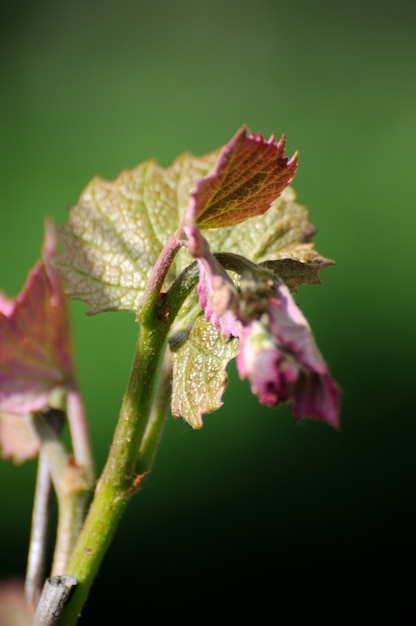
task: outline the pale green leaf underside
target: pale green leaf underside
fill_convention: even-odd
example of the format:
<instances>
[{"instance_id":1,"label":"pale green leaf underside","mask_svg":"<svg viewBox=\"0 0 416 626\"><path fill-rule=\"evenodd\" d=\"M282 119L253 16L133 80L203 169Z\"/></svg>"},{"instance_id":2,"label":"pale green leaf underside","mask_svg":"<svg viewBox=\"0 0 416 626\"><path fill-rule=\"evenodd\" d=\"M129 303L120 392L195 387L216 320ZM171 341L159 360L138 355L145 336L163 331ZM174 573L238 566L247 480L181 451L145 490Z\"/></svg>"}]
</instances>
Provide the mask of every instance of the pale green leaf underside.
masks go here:
<instances>
[{"instance_id":1,"label":"pale green leaf underside","mask_svg":"<svg viewBox=\"0 0 416 626\"><path fill-rule=\"evenodd\" d=\"M195 157L189 153L183 154L166 170L155 161L148 161L131 170L124 170L116 180L110 182L98 177L94 178L81 195L78 204L70 209L68 222L59 228L60 238L65 247L63 255L56 262L65 280L67 295L87 302L90 314L110 310L137 310L150 271L167 241L180 224L189 200L189 195L197 180L209 173L215 164L219 152L214 152L201 157ZM247 257L256 262L272 259L288 258L307 263L317 263L324 258L319 256L310 240L315 231L309 222L307 209L296 203L294 191L288 187L264 215L252 218L233 227L204 230L213 252L233 252ZM167 279L166 288L181 270L192 261L186 250L182 250L175 260Z\"/></svg>"},{"instance_id":2,"label":"pale green leaf underside","mask_svg":"<svg viewBox=\"0 0 416 626\"><path fill-rule=\"evenodd\" d=\"M65 247L64 254L58 259L57 264L65 280L68 295L88 303L90 314L110 310L136 310L150 271L167 241L179 225L189 200L189 194L197 179L205 175L212 169L218 154L213 153L197 159L189 154L182 155L166 170L154 161L148 161L131 170L123 171L115 181L110 182L98 177L94 178L83 192L77 205L70 209L68 222L59 228L60 238ZM167 279L169 284L190 260L189 255L182 254L178 256Z\"/></svg>"},{"instance_id":3,"label":"pale green leaf underside","mask_svg":"<svg viewBox=\"0 0 416 626\"><path fill-rule=\"evenodd\" d=\"M203 316L199 316L190 330L189 335L184 331L174 336L171 341L171 349L173 360L172 415L181 416L194 428L203 427L202 415L217 410L222 404L222 398L227 382L226 367L230 360L236 356L238 349L238 339L224 340L219 330L213 327Z\"/></svg>"},{"instance_id":4,"label":"pale green leaf underside","mask_svg":"<svg viewBox=\"0 0 416 626\"><path fill-rule=\"evenodd\" d=\"M213 229L203 232L213 252L228 252L242 255L257 263L272 259L291 259L305 263L317 263L319 259L324 259L316 251L310 241L316 231L310 222L308 209L296 203L296 194L292 187L287 187L266 213L250 219L235 226L221 229Z\"/></svg>"}]
</instances>

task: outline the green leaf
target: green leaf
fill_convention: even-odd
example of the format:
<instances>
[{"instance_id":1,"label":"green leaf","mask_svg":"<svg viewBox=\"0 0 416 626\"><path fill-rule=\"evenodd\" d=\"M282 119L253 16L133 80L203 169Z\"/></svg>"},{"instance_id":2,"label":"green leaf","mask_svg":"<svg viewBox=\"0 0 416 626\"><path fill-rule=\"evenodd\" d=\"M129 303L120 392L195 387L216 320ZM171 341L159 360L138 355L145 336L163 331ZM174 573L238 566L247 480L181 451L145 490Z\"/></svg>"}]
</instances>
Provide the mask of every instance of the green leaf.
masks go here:
<instances>
[{"instance_id":1,"label":"green leaf","mask_svg":"<svg viewBox=\"0 0 416 626\"><path fill-rule=\"evenodd\" d=\"M190 206L185 222L191 225L196 222L200 228L214 228L232 226L240 223L251 217L265 213L273 202L293 179L297 166L297 154L290 160L284 156L285 144L285 136L278 143L274 139L274 134L268 142L261 135L247 134L246 128L242 127L231 140L221 151L214 172L198 182L192 194L194 202Z\"/></svg>"},{"instance_id":2,"label":"green leaf","mask_svg":"<svg viewBox=\"0 0 416 626\"><path fill-rule=\"evenodd\" d=\"M137 310L150 272L169 238L183 222L187 207L196 206L190 199L198 201L198 208L206 206L198 216L198 225L207 229L203 232L213 252L233 252L245 256L258 263L272 259L291 259L317 268L332 263L318 254L310 241L316 230L309 222L307 209L296 203L294 191L288 187L281 192L294 172L295 160L288 161L283 155L282 142L266 141L253 135L247 136L244 127L222 151L216 151L201 157L186 153L177 158L169 168L164 169L154 160L147 161L134 169L123 171L116 180L110 182L98 177L94 178L81 195L78 203L70 209L68 222L59 228L60 238L64 245L64 252L55 263L66 281L66 293L87 303L91 314L109 310ZM192 260L186 249L182 248L174 260L164 285L166 290L176 277ZM292 283L311 282L311 272L300 272L294 267ZM237 174L236 167L241 172L241 180ZM208 176L215 166L215 174ZM218 227L232 222L232 226ZM291 280L285 268L287 281ZM280 193L280 197L270 203Z\"/></svg>"},{"instance_id":3,"label":"green leaf","mask_svg":"<svg viewBox=\"0 0 416 626\"><path fill-rule=\"evenodd\" d=\"M63 254L56 263L66 282L66 290L69 295L88 303L90 314L111 310L131 310L136 311L150 272L167 240L178 227L189 201L189 194L197 179L206 175L212 168L219 153L212 153L199 158L187 153L177 158L167 170L154 161L148 161L131 170L123 171L116 180L111 182L98 177L94 178L81 195L78 204L70 209L68 222L59 228L60 238L65 247ZM186 251L181 251L168 276L168 285L175 277L191 260Z\"/></svg>"},{"instance_id":4,"label":"green leaf","mask_svg":"<svg viewBox=\"0 0 416 626\"><path fill-rule=\"evenodd\" d=\"M300 284L320 284L320 279L318 273L320 269L333 264L333 261L323 258L316 254L317 259L315 262L305 263L291 259L286 259L265 261L261 266L271 270L281 278L287 285L292 293L296 293Z\"/></svg>"},{"instance_id":5,"label":"green leaf","mask_svg":"<svg viewBox=\"0 0 416 626\"><path fill-rule=\"evenodd\" d=\"M224 252L238 254L248 258L256 263L264 263L267 267L280 274L283 279L294 292L301 283L319 283L318 270L334 263L317 252L311 240L316 231L314 227L309 221L309 212L307 208L296 203L296 195L292 187L287 187L282 194L272 205L269 211L262 215L250 219L233 227L205 231L204 235L208 241L212 252Z\"/></svg>"},{"instance_id":6,"label":"green leaf","mask_svg":"<svg viewBox=\"0 0 416 626\"><path fill-rule=\"evenodd\" d=\"M193 216L199 227L205 228L204 234L212 252L227 252L242 255L259 264L266 262L295 291L300 283L318 282L317 270L333 262L318 254L311 240L316 231L309 221L307 209L296 203L294 190L286 186L296 170L296 158L289 161L283 156L284 142L267 141L253 135L247 136L244 128L221 150L199 157L186 153L177 158L169 168L163 169L155 160L148 161L131 170L123 171L116 180L110 182L97 177L87 186L76 205L70 209L68 222L59 229L60 237L66 249L56 263L65 279L68 294L87 303L91 314L109 310L137 310L149 275L167 241L184 221L184 216L197 206L199 213ZM194 288L183 304L171 329L171 347L174 363L172 413L183 416L194 428L202 427L202 414L219 409L227 377L225 370L228 363L237 353L237 340L225 341L219 331L201 317L197 294ZM192 257L183 247L176 256L163 287L166 291L183 269L192 263Z\"/></svg>"},{"instance_id":7,"label":"green leaf","mask_svg":"<svg viewBox=\"0 0 416 626\"><path fill-rule=\"evenodd\" d=\"M181 416L195 429L202 427L202 415L217 410L222 404L222 398L228 379L226 372L226 367L230 360L236 356L238 349L238 339L225 340L217 328L200 315L190 330L180 332L171 338L170 344L173 360L172 414L177 417Z\"/></svg>"}]
</instances>

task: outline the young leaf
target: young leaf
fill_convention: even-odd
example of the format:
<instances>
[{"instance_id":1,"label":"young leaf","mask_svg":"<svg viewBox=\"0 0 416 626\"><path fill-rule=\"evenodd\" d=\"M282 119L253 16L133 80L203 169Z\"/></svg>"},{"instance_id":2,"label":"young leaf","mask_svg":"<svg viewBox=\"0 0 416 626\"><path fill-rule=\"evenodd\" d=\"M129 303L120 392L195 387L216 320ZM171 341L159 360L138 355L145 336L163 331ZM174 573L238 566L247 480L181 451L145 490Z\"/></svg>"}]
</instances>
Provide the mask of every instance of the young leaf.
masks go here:
<instances>
[{"instance_id":1,"label":"young leaf","mask_svg":"<svg viewBox=\"0 0 416 626\"><path fill-rule=\"evenodd\" d=\"M284 156L285 140L284 135L279 142L275 142L274 135L267 142L261 135L247 134L246 128L242 127L226 146L222 149L213 173L199 181L192 193L192 200L183 223L191 225L196 223L200 228L217 228L237 225L251 217L265 213L276 199L292 180L297 168L297 157L296 153L290 160Z\"/></svg>"},{"instance_id":2,"label":"young leaf","mask_svg":"<svg viewBox=\"0 0 416 626\"><path fill-rule=\"evenodd\" d=\"M218 153L212 153L199 158L187 153L177 158L168 169L163 169L156 161L148 161L131 170L123 171L116 180L110 182L98 177L94 178L81 195L78 204L70 209L69 221L59 228L60 237L65 246L64 254L56 262L66 282L68 294L87 303L91 314L111 310L129 310L136 311L150 272L169 238L178 228L189 200L189 194L197 179L203 177L212 169ZM181 254L173 265L167 281L168 285L190 260Z\"/></svg>"},{"instance_id":3,"label":"young leaf","mask_svg":"<svg viewBox=\"0 0 416 626\"><path fill-rule=\"evenodd\" d=\"M326 363L319 351L308 323L293 299L286 284L279 281L274 285L275 293L264 303L265 307L261 315L247 321L240 338L240 348L237 358L237 368L241 378L249 378L252 392L258 395L260 402L272 407L276 407L283 402L292 401L292 411L298 420L306 418L319 419L337 428L339 421L340 389L331 376ZM249 279L248 286L252 288L246 294L251 296L255 294L256 283Z\"/></svg>"},{"instance_id":4,"label":"young leaf","mask_svg":"<svg viewBox=\"0 0 416 626\"><path fill-rule=\"evenodd\" d=\"M183 331L172 338L170 344L173 360L172 414L177 417L181 416L194 428L202 428L202 415L216 410L222 405L222 398L228 379L226 372L226 367L229 361L236 356L238 349L238 340L234 339L227 341L223 339L219 330L206 321L204 317L199 316L188 334Z\"/></svg>"},{"instance_id":5,"label":"young leaf","mask_svg":"<svg viewBox=\"0 0 416 626\"><path fill-rule=\"evenodd\" d=\"M334 263L331 260L322 258L317 252L315 262L304 263L290 258L266 261L260 265L272 271L276 274L285 282L292 293L297 293L298 287L302 284L320 284L319 270Z\"/></svg>"},{"instance_id":6,"label":"young leaf","mask_svg":"<svg viewBox=\"0 0 416 626\"><path fill-rule=\"evenodd\" d=\"M308 211L296 203L293 190L287 186L296 171L296 155L289 161L284 155L284 141L264 140L261 136L249 135L243 127L224 148L201 157L186 153L176 159L169 168L164 169L154 161L148 161L129 171L124 171L112 183L96 176L83 192L77 205L70 209L68 222L59 228L60 237L65 246L64 253L56 263L66 282L68 294L87 303L91 314L109 310L137 310L149 274L167 241L180 225L194 220L194 228L207 228L204 234L213 252L229 251L244 255L256 262L290 259L306 264L310 270L302 272L298 266L281 265L282 273L295 289L301 282L317 280L316 271L332 262L318 254L310 242L315 230L308 220ZM182 249L173 263L164 286L168 287L181 270L191 262L188 253Z\"/></svg>"},{"instance_id":7,"label":"young leaf","mask_svg":"<svg viewBox=\"0 0 416 626\"><path fill-rule=\"evenodd\" d=\"M281 269L281 277L289 286L292 291L296 291L299 285L303 283L319 283L318 270L334 263L317 252L311 240L316 231L309 221L309 212L305 207L296 203L296 195L293 189L288 186L265 214L257 216L230 228L208 230L204 234L213 252L227 252L242 255L257 263L263 263L278 274Z\"/></svg>"},{"instance_id":8,"label":"young leaf","mask_svg":"<svg viewBox=\"0 0 416 626\"><path fill-rule=\"evenodd\" d=\"M62 288L60 276L52 265L52 261L56 252L56 244L54 228L51 224L47 224L43 253L43 258L30 273L23 291L10 305L10 301L4 306L6 299L2 299L2 308L0 312L0 412L24 415L45 408L48 404L52 393L56 395L73 385L73 366L68 313L66 299Z\"/></svg>"},{"instance_id":9,"label":"young leaf","mask_svg":"<svg viewBox=\"0 0 416 626\"><path fill-rule=\"evenodd\" d=\"M318 270L332 263L316 251L310 240L316 232L308 217L308 210L295 202L295 194L292 188L286 188L282 194L272 205L269 211L262 215L254 217L233 227L206 230L204 234L213 252L229 252L245 256L257 263L265 265L280 275L292 292L296 292L300 284L319 282ZM195 352L190 344L193 338L192 333L183 335L183 345L174 355L173 385L175 394L172 411L176 415L181 415L195 427L200 427L202 423L201 415L208 411L203 408L199 413L197 403L194 397L198 397L198 384L193 391L193 380L190 376L196 357ZM183 329L185 320L189 330L200 309L193 294L192 298L188 298L175 323L175 330ZM180 365L182 356L188 360L187 373L189 381ZM207 321L207 328L213 328ZM222 405L219 401L217 408ZM221 331L216 330L219 336Z\"/></svg>"},{"instance_id":10,"label":"young leaf","mask_svg":"<svg viewBox=\"0 0 416 626\"><path fill-rule=\"evenodd\" d=\"M22 417L18 417L15 415L4 413L0 413L0 455L2 459L7 460L11 459L18 464L22 463L35 457L39 451L39 441L35 435L28 421Z\"/></svg>"}]
</instances>

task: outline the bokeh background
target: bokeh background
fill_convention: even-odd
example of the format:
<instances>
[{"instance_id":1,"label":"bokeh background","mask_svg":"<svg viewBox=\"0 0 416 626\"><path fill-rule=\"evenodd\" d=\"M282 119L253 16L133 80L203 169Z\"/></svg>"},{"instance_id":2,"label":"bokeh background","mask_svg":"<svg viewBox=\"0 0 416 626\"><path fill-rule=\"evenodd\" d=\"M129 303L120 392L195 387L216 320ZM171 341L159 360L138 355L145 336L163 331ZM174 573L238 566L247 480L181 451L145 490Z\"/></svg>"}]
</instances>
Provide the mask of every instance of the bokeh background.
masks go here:
<instances>
[{"instance_id":1,"label":"bokeh background","mask_svg":"<svg viewBox=\"0 0 416 626\"><path fill-rule=\"evenodd\" d=\"M373 615L391 603L399 616L414 612L409 586L415 558L415 294L415 277L416 13L413 2L302 0L287 2L279 0L179 0L23 1L4 5L0 25L0 129L0 285L10 296L17 293L38 256L45 214L64 223L68 209L95 173L110 178L152 156L166 166L185 149L201 155L224 144L243 123L265 135L286 133L289 153L300 150L300 166L294 182L299 201L310 208L318 249L338 264L321 272L322 285L301 287L297 300L310 320L320 347L344 391L340 432L313 421L296 426L287 406L276 411L261 407L232 367L223 409L206 417L204 429L194 432L182 421L169 419L154 470L129 508L104 563L83 614L86 625L125 614L117 623L199 622L210 616L263 623L268 614L280 620L289 606L294 622L302 613L310 623L339 622L347 613L358 614L363 597ZM137 329L132 315L120 313L87 318L85 304L72 302L72 310L80 383L85 396L98 468L104 463L132 359ZM24 575L35 463L19 467L4 462L0 467L0 578Z\"/></svg>"}]
</instances>

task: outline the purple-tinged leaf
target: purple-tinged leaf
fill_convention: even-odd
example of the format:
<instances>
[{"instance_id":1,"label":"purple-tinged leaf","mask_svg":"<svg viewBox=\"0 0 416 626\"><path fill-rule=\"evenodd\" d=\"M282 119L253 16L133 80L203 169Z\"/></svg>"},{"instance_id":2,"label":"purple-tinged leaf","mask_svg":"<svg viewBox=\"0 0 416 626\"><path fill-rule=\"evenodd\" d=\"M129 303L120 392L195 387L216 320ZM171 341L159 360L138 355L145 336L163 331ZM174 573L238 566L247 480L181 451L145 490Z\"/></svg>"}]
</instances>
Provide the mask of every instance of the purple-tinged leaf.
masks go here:
<instances>
[{"instance_id":1,"label":"purple-tinged leaf","mask_svg":"<svg viewBox=\"0 0 416 626\"><path fill-rule=\"evenodd\" d=\"M217 228L233 226L255 216L264 214L294 177L297 166L297 154L290 159L284 156L285 144L285 136L276 142L273 134L268 142L260 135L248 134L244 126L221 151L214 172L197 182L184 222L185 226L196 224L201 228Z\"/></svg>"},{"instance_id":2,"label":"purple-tinged leaf","mask_svg":"<svg viewBox=\"0 0 416 626\"><path fill-rule=\"evenodd\" d=\"M0 291L0 313L1 313L6 316L10 316L13 310L14 306L14 300L9 298L4 294Z\"/></svg>"},{"instance_id":3,"label":"purple-tinged leaf","mask_svg":"<svg viewBox=\"0 0 416 626\"><path fill-rule=\"evenodd\" d=\"M237 337L240 335L241 327L241 323L236 314L238 307L238 296L236 288L228 275L218 262L216 262L217 267L222 269L222 271L216 271L216 266L213 267L203 259L198 259L199 272L200 276L198 287L199 304L204 311L205 318L214 326L220 329L222 336L227 340L230 336ZM215 262L215 256L211 258Z\"/></svg>"},{"instance_id":4,"label":"purple-tinged leaf","mask_svg":"<svg viewBox=\"0 0 416 626\"><path fill-rule=\"evenodd\" d=\"M276 297L269 300L266 313L246 325L240 339L240 350L237 357L237 368L241 378L248 378L252 390L263 404L273 407L292 400L292 411L299 420L304 418L319 419L337 428L339 421L340 390L330 374L327 366L317 347L308 323L294 301L286 285L277 284Z\"/></svg>"},{"instance_id":5,"label":"purple-tinged leaf","mask_svg":"<svg viewBox=\"0 0 416 626\"><path fill-rule=\"evenodd\" d=\"M0 455L3 460L11 460L18 464L22 463L36 457L39 451L39 440L35 435L28 421L22 416L17 416L14 414L0 413Z\"/></svg>"},{"instance_id":6,"label":"purple-tinged leaf","mask_svg":"<svg viewBox=\"0 0 416 626\"><path fill-rule=\"evenodd\" d=\"M4 299L0 316L0 412L24 415L47 407L52 393L59 394L73 385L73 365L67 304L60 277L52 263L56 253L56 239L53 224L47 223L43 252L43 259L32 270L22 291L16 299L4 306Z\"/></svg>"}]
</instances>

